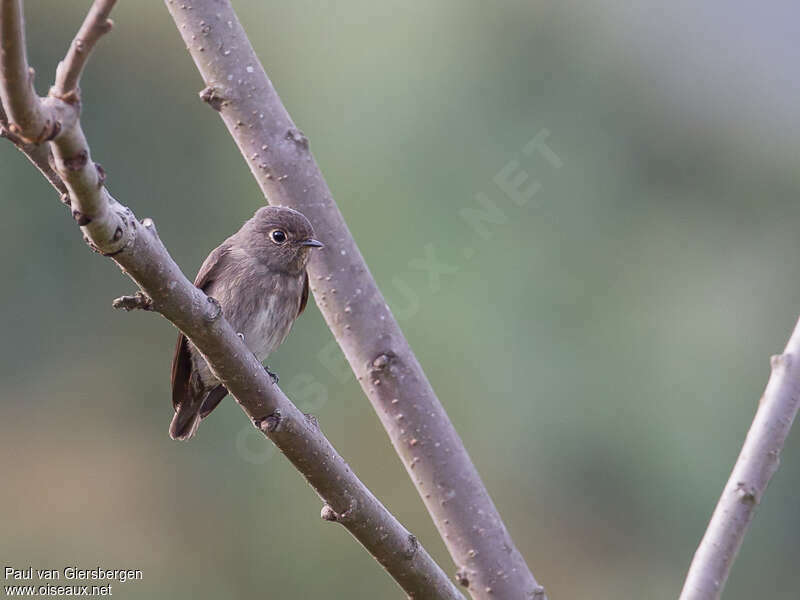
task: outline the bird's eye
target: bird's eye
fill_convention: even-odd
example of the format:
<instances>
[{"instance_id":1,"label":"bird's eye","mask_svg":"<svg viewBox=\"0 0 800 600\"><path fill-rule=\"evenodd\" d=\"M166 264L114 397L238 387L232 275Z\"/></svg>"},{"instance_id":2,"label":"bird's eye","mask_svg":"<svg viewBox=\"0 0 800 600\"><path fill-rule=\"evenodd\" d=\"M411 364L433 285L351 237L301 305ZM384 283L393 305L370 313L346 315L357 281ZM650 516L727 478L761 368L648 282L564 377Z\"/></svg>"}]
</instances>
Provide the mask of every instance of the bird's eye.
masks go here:
<instances>
[{"instance_id":1,"label":"bird's eye","mask_svg":"<svg viewBox=\"0 0 800 600\"><path fill-rule=\"evenodd\" d=\"M277 229L271 232L270 236L273 242L277 244L282 244L286 241L287 237L286 233L283 230Z\"/></svg>"}]
</instances>

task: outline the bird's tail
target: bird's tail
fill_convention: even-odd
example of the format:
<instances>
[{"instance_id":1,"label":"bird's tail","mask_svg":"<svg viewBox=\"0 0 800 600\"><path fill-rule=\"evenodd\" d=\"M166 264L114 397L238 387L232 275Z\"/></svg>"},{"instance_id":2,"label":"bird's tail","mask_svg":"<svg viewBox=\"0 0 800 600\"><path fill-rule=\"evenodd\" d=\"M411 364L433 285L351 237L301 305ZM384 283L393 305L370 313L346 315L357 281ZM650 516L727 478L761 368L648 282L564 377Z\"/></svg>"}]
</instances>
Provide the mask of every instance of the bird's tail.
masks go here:
<instances>
[{"instance_id":1,"label":"bird's tail","mask_svg":"<svg viewBox=\"0 0 800 600\"><path fill-rule=\"evenodd\" d=\"M192 437L195 433L201 420L210 414L227 394L227 390L221 383L200 397L201 401L197 403L197 396L190 396L177 405L175 413L170 426L170 437L175 440L186 440Z\"/></svg>"},{"instance_id":2,"label":"bird's tail","mask_svg":"<svg viewBox=\"0 0 800 600\"><path fill-rule=\"evenodd\" d=\"M174 440L187 440L195 434L201 418L200 409L200 405L194 405L187 403L188 405L178 406L170 425L169 432L170 437Z\"/></svg>"}]
</instances>

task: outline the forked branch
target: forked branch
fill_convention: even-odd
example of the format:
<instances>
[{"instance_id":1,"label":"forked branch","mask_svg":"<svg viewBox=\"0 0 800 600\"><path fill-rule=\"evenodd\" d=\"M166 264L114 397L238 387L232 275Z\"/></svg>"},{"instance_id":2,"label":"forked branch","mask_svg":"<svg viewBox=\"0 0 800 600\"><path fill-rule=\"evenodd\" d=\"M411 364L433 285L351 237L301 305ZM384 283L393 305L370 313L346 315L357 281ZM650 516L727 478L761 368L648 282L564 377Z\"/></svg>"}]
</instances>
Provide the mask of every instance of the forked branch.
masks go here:
<instances>
[{"instance_id":1,"label":"forked branch","mask_svg":"<svg viewBox=\"0 0 800 600\"><path fill-rule=\"evenodd\" d=\"M138 284L142 293L119 302L122 308L151 308L161 313L192 340L223 384L229 389L250 419L285 454L325 502L324 514L342 524L386 569L411 598L462 599L458 590L415 538L399 523L362 483L321 432L315 420L301 413L275 384L220 313L219 306L194 287L171 258L150 221L139 222L130 210L116 202L106 190L103 170L91 160L89 147L80 126L77 85L89 51L107 27L107 17L113 1L96 0L62 66L50 98L40 98L34 93L27 73L21 0L0 0L0 33L3 37L0 55L0 106L3 132L40 168L48 162L45 148L51 148L53 157L52 184L68 194L64 198L91 248L111 257Z\"/></svg>"}]
</instances>

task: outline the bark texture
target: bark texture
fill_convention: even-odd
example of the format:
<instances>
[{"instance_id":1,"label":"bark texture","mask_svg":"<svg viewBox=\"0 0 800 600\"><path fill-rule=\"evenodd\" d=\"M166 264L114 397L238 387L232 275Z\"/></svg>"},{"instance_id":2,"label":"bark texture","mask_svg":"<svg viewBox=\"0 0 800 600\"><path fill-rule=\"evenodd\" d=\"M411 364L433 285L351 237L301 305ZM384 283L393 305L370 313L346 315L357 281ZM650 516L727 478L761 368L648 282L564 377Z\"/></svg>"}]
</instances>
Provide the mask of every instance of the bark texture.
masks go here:
<instances>
[{"instance_id":1,"label":"bark texture","mask_svg":"<svg viewBox=\"0 0 800 600\"><path fill-rule=\"evenodd\" d=\"M25 53L21 0L0 0L0 31L2 47L0 54L0 126L8 138L38 166L63 195L88 244L96 251L109 256L140 286L142 293L114 302L119 308L157 310L186 334L202 352L217 377L230 391L256 426L281 449L324 501L323 518L341 523L382 565L411 598L460 600L463 596L411 533L401 525L360 481L322 433L315 419L300 412L286 397L222 316L219 305L194 286L183 274L162 243L151 220L138 221L130 210L116 202L106 190L104 170L94 163L80 125L78 80L92 46L110 27L107 17L114 0L96 0L59 70L56 86L48 98L38 98L31 86ZM52 151L52 168L46 149Z\"/></svg>"},{"instance_id":2,"label":"bark texture","mask_svg":"<svg viewBox=\"0 0 800 600\"><path fill-rule=\"evenodd\" d=\"M309 267L314 298L364 390L375 409L457 565L458 580L477 599L544 599L544 594L512 540L475 467L378 288L309 149L309 141L294 124L266 74L228 0L164 0L205 83L201 98L220 114L269 203L296 208L310 219L322 242L333 251L314 256Z\"/></svg>"}]
</instances>

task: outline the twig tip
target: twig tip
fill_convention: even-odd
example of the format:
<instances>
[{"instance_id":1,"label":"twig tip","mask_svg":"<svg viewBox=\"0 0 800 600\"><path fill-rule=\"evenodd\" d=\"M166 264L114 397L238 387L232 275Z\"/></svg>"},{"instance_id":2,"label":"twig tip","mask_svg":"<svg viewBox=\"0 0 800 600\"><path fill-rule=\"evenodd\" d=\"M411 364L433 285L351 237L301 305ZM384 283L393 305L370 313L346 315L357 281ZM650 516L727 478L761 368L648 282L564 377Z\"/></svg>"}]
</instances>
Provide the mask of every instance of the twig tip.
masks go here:
<instances>
[{"instance_id":1,"label":"twig tip","mask_svg":"<svg viewBox=\"0 0 800 600\"><path fill-rule=\"evenodd\" d=\"M150 311L154 310L152 298L140 291L130 296L123 296L115 299L112 303L113 308L127 311L140 310Z\"/></svg>"}]
</instances>

